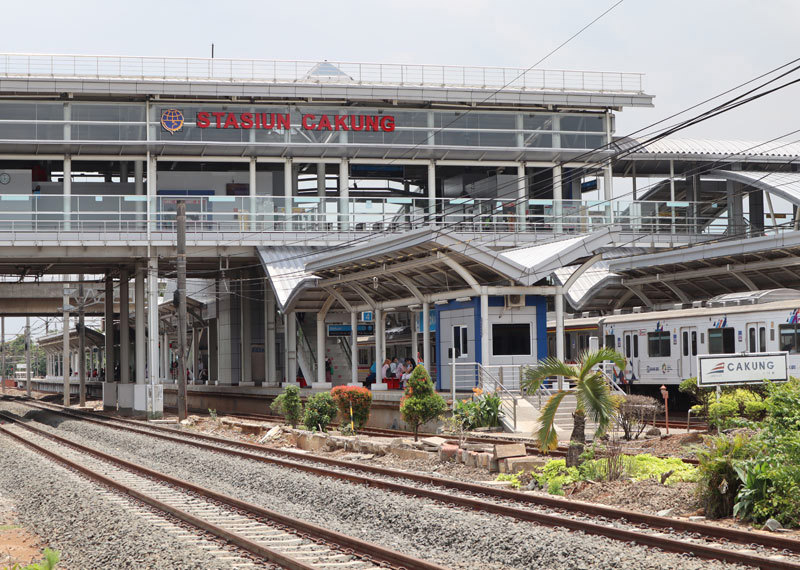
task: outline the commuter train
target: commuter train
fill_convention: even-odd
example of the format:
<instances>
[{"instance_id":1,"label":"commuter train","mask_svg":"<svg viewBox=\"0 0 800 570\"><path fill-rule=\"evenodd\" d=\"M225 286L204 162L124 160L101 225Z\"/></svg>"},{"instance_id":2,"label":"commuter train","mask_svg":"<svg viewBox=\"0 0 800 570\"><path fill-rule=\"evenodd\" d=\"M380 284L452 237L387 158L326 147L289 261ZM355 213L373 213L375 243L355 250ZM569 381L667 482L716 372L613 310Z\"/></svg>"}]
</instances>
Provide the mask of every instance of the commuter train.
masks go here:
<instances>
[{"instance_id":1,"label":"commuter train","mask_svg":"<svg viewBox=\"0 0 800 570\"><path fill-rule=\"evenodd\" d=\"M612 346L626 358L625 379L635 385L678 384L683 380L697 375L697 355L788 351L789 373L797 376L800 370L800 291L785 289L774 289L721 295L687 308L611 315L603 317L575 318L565 320L565 359L573 362L582 351L588 349L590 337L595 336L600 344ZM551 321L548 325L548 354L555 354L555 323Z\"/></svg>"}]
</instances>

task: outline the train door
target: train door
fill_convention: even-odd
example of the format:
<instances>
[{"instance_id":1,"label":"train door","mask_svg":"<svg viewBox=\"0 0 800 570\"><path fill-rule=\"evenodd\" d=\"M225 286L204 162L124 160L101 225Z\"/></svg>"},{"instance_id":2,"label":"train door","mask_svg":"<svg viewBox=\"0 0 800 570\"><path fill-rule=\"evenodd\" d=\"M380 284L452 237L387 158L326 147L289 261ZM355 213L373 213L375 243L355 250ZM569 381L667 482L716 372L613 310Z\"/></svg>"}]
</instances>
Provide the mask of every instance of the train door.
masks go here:
<instances>
[{"instance_id":1,"label":"train door","mask_svg":"<svg viewBox=\"0 0 800 570\"><path fill-rule=\"evenodd\" d=\"M766 322L752 322L747 324L746 328L747 330L747 352L753 353L760 352L766 352L767 346Z\"/></svg>"},{"instance_id":2,"label":"train door","mask_svg":"<svg viewBox=\"0 0 800 570\"><path fill-rule=\"evenodd\" d=\"M630 381L634 381L640 378L639 367L639 337L637 329L623 332L623 345L624 355L628 363L628 367L625 372Z\"/></svg>"},{"instance_id":3,"label":"train door","mask_svg":"<svg viewBox=\"0 0 800 570\"><path fill-rule=\"evenodd\" d=\"M697 375L697 359L696 359L698 348L697 330L696 327L682 327L680 330L681 345L680 350L680 367L679 371L681 379L691 378Z\"/></svg>"}]
</instances>

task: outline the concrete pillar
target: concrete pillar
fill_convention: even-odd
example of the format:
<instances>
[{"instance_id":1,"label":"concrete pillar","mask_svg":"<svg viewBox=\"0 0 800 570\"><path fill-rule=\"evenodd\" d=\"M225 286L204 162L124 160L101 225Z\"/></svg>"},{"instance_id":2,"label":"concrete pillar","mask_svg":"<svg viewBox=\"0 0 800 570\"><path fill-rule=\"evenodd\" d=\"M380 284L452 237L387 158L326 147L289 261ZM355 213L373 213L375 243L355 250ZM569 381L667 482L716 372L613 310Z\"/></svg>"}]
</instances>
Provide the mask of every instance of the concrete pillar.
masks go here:
<instances>
[{"instance_id":1,"label":"concrete pillar","mask_svg":"<svg viewBox=\"0 0 800 570\"><path fill-rule=\"evenodd\" d=\"M514 230L517 231L522 231L526 228L525 219L527 208L527 183L525 163L519 163L517 170L517 199L516 214L517 218Z\"/></svg>"},{"instance_id":2,"label":"concrete pillar","mask_svg":"<svg viewBox=\"0 0 800 570\"><path fill-rule=\"evenodd\" d=\"M564 362L565 354L564 313L564 293L560 291L555 294L556 337L555 335L556 353L556 358L560 361ZM558 376L558 389L560 390L564 389L563 377Z\"/></svg>"},{"instance_id":3,"label":"concrete pillar","mask_svg":"<svg viewBox=\"0 0 800 570\"><path fill-rule=\"evenodd\" d=\"M265 367L267 385L278 385L277 368L276 340L275 301L268 279L265 279L265 329L265 356L266 360Z\"/></svg>"},{"instance_id":4,"label":"concrete pillar","mask_svg":"<svg viewBox=\"0 0 800 570\"><path fill-rule=\"evenodd\" d=\"M159 336L158 293L158 259L156 255L149 257L147 272L147 329L148 333L147 344L147 367L149 383L154 384L160 383L159 364Z\"/></svg>"},{"instance_id":5,"label":"concrete pillar","mask_svg":"<svg viewBox=\"0 0 800 570\"><path fill-rule=\"evenodd\" d=\"M562 192L562 169L561 165L555 165L553 168L553 223L552 225L555 233L559 234L563 233L563 215Z\"/></svg>"},{"instance_id":6,"label":"concrete pillar","mask_svg":"<svg viewBox=\"0 0 800 570\"><path fill-rule=\"evenodd\" d=\"M728 235L738 235L744 232L743 203L741 192L741 186L735 182L727 181L726 186L728 221Z\"/></svg>"},{"instance_id":7,"label":"concrete pillar","mask_svg":"<svg viewBox=\"0 0 800 570\"><path fill-rule=\"evenodd\" d=\"M257 195L256 172L256 158L251 158L249 162L249 210L248 214L250 222L249 226L252 231L258 228L256 212L257 208L257 200L256 195ZM251 129L251 133L254 134L254 129Z\"/></svg>"},{"instance_id":8,"label":"concrete pillar","mask_svg":"<svg viewBox=\"0 0 800 570\"><path fill-rule=\"evenodd\" d=\"M429 218L429 223L434 223L435 219L434 217L436 212L436 168L434 160L428 163L427 180L428 208Z\"/></svg>"},{"instance_id":9,"label":"concrete pillar","mask_svg":"<svg viewBox=\"0 0 800 570\"><path fill-rule=\"evenodd\" d=\"M120 161L119 166L120 171L119 180L120 183L128 183L129 173L128 169L129 167L127 161Z\"/></svg>"},{"instance_id":10,"label":"concrete pillar","mask_svg":"<svg viewBox=\"0 0 800 570\"><path fill-rule=\"evenodd\" d=\"M322 162L317 164L317 196L321 198L326 198L326 164Z\"/></svg>"},{"instance_id":11,"label":"concrete pillar","mask_svg":"<svg viewBox=\"0 0 800 570\"><path fill-rule=\"evenodd\" d=\"M383 379L382 372L382 368L385 358L385 353L383 348L384 340L384 320L384 312L380 309L375 309L375 343L376 365L376 386L381 384Z\"/></svg>"},{"instance_id":12,"label":"concrete pillar","mask_svg":"<svg viewBox=\"0 0 800 570\"><path fill-rule=\"evenodd\" d=\"M71 188L72 166L70 155L65 155L63 162L63 200L64 222L64 230L71 230Z\"/></svg>"},{"instance_id":13,"label":"concrete pillar","mask_svg":"<svg viewBox=\"0 0 800 570\"><path fill-rule=\"evenodd\" d=\"M217 318L218 330L217 342L218 350L217 362L218 372L218 383L225 385L237 385L242 381L241 370L242 359L241 355L242 345L241 331L240 296L234 293L233 289L236 285L235 281L226 282L224 279L219 281L219 289L217 297L218 314Z\"/></svg>"},{"instance_id":14,"label":"concrete pillar","mask_svg":"<svg viewBox=\"0 0 800 570\"><path fill-rule=\"evenodd\" d=\"M339 209L338 207L340 228L341 231L347 231L350 227L349 178L349 161L346 159L342 159L339 168Z\"/></svg>"},{"instance_id":15,"label":"concrete pillar","mask_svg":"<svg viewBox=\"0 0 800 570\"><path fill-rule=\"evenodd\" d=\"M358 313L356 312L351 312L351 336L350 340L351 344L351 384L357 384L359 379L358 376L358 346L357 341L358 333L357 335Z\"/></svg>"},{"instance_id":16,"label":"concrete pillar","mask_svg":"<svg viewBox=\"0 0 800 570\"><path fill-rule=\"evenodd\" d=\"M316 382L321 383L326 383L325 365L326 357L325 348L326 335L325 324L325 316L322 312L318 312L316 320L316 335L317 369L317 377Z\"/></svg>"},{"instance_id":17,"label":"concrete pillar","mask_svg":"<svg viewBox=\"0 0 800 570\"><path fill-rule=\"evenodd\" d=\"M423 337L423 361L426 368L430 373L430 368L432 364L430 357L430 302L423 302L422 309L423 313L422 315Z\"/></svg>"},{"instance_id":18,"label":"concrete pillar","mask_svg":"<svg viewBox=\"0 0 800 570\"><path fill-rule=\"evenodd\" d=\"M113 382L113 372L115 364L114 339L113 280L109 272L107 273L105 283L105 297L104 301L105 309L104 317L105 351L106 358L105 369L105 382Z\"/></svg>"},{"instance_id":19,"label":"concrete pillar","mask_svg":"<svg viewBox=\"0 0 800 570\"><path fill-rule=\"evenodd\" d=\"M193 383L197 383L199 370L199 354L198 356L199 346L198 329L193 325L191 333L191 348L192 356L191 367Z\"/></svg>"},{"instance_id":20,"label":"concrete pillar","mask_svg":"<svg viewBox=\"0 0 800 570\"><path fill-rule=\"evenodd\" d=\"M488 291L485 290L481 292L480 299L480 323L481 345L481 364L485 366L489 365L490 357L490 351L489 342L490 334L489 323L490 321L489 314Z\"/></svg>"},{"instance_id":21,"label":"concrete pillar","mask_svg":"<svg viewBox=\"0 0 800 570\"><path fill-rule=\"evenodd\" d=\"M749 206L749 218L752 232L756 235L761 235L764 231L764 192L758 189L754 189L748 194Z\"/></svg>"},{"instance_id":22,"label":"concrete pillar","mask_svg":"<svg viewBox=\"0 0 800 570\"><path fill-rule=\"evenodd\" d=\"M242 294L240 298L240 319L241 329L240 333L241 343L241 349L240 353L241 361L241 377L240 384L250 385L253 381L252 374L252 327L250 294L248 285L249 281L242 281Z\"/></svg>"},{"instance_id":23,"label":"concrete pillar","mask_svg":"<svg viewBox=\"0 0 800 570\"><path fill-rule=\"evenodd\" d=\"M120 271L120 284L119 288L120 292L120 383L128 383L130 380L130 357L129 353L130 349L129 328L129 277L127 268Z\"/></svg>"},{"instance_id":24,"label":"concrete pillar","mask_svg":"<svg viewBox=\"0 0 800 570\"><path fill-rule=\"evenodd\" d=\"M63 342L62 346L63 354L63 359L64 365L62 374L63 382L63 406L69 406L70 402L69 369L70 339L69 335L70 323L69 300L69 295L67 286L65 284L63 294L63 330L62 334Z\"/></svg>"},{"instance_id":25,"label":"concrete pillar","mask_svg":"<svg viewBox=\"0 0 800 570\"><path fill-rule=\"evenodd\" d=\"M284 208L286 224L286 230L292 230L292 217L293 199L292 195L293 185L293 175L292 160L287 158L284 162Z\"/></svg>"},{"instance_id":26,"label":"concrete pillar","mask_svg":"<svg viewBox=\"0 0 800 570\"><path fill-rule=\"evenodd\" d=\"M135 195L144 195L143 178L143 173L144 167L143 162L138 160L134 162L134 191Z\"/></svg>"},{"instance_id":27,"label":"concrete pillar","mask_svg":"<svg viewBox=\"0 0 800 570\"><path fill-rule=\"evenodd\" d=\"M145 312L145 276L146 268L138 265L135 269L135 290L134 294L135 298L134 302L135 312L135 383L140 384L145 384L146 354L146 348L145 335L146 331Z\"/></svg>"}]
</instances>

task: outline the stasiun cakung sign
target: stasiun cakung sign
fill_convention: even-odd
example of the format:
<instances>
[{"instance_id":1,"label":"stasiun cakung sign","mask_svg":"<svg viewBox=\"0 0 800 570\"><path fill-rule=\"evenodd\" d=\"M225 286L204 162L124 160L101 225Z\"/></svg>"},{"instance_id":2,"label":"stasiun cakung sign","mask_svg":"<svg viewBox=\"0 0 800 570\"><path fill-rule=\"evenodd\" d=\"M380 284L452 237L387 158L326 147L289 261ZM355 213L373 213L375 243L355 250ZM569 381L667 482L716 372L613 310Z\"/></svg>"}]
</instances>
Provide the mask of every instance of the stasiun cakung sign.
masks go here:
<instances>
[{"instance_id":1,"label":"stasiun cakung sign","mask_svg":"<svg viewBox=\"0 0 800 570\"><path fill-rule=\"evenodd\" d=\"M704 386L712 386L736 384L754 384L766 381L788 381L787 352L776 352L774 353L754 353L719 355L698 355L698 384Z\"/></svg>"}]
</instances>

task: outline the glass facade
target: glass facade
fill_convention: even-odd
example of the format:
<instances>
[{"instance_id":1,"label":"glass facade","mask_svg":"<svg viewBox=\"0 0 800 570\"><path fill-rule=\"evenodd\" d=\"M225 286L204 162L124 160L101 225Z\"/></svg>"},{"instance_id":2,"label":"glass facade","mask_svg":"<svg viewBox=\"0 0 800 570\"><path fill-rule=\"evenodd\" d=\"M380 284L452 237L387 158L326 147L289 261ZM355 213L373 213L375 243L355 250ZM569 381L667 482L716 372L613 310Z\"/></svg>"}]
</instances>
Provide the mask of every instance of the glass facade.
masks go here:
<instances>
[{"instance_id":1,"label":"glass facade","mask_svg":"<svg viewBox=\"0 0 800 570\"><path fill-rule=\"evenodd\" d=\"M0 141L28 141L145 142L150 127L150 141L227 143L232 144L272 143L288 145L426 145L456 147L593 149L606 144L605 115L601 113L533 113L502 111L467 112L444 110L336 107L321 105L229 105L196 103L152 104L149 121L145 103L120 103L1 101L0 106ZM184 119L179 129L165 129L160 123L161 112L178 108ZM372 122L391 120L391 128L371 128ZM198 113L205 113L209 118L208 126L198 125Z\"/></svg>"}]
</instances>

